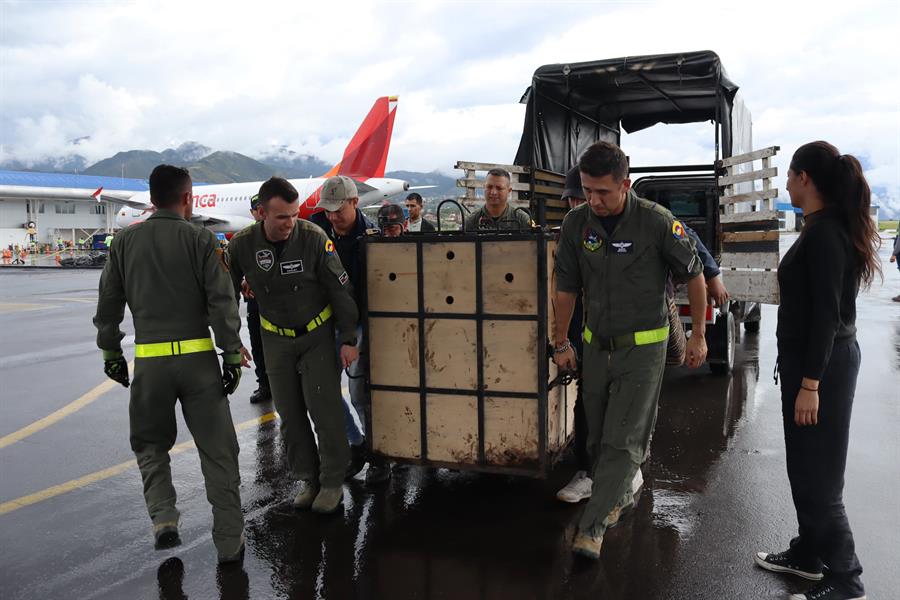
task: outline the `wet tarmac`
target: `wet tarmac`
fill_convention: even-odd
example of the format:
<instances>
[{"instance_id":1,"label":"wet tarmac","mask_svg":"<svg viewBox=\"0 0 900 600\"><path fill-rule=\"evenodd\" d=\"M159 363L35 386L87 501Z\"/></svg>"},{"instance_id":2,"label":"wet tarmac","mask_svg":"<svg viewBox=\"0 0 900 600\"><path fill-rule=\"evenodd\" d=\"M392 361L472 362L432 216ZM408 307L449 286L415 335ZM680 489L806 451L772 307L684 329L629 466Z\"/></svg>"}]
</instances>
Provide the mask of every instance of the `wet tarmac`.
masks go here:
<instances>
[{"instance_id":1,"label":"wet tarmac","mask_svg":"<svg viewBox=\"0 0 900 600\"><path fill-rule=\"evenodd\" d=\"M402 467L387 484L370 488L357 480L346 485L344 513L329 517L291 510L293 483L286 476L272 405L249 405L254 379L248 372L231 404L241 446L242 497L247 525L247 553L243 568L217 569L210 533L211 519L196 455L182 421L172 466L182 517L182 547L154 552L138 474L128 445L127 390L106 385L91 323L99 271L0 271L0 598L129 598L387 598L546 599L569 598L781 598L808 585L756 569L750 557L755 550L783 550L796 527L785 470L778 390L773 381L775 309L766 306L759 335L741 335L734 374L725 378L678 368L667 373L651 456L644 469L645 483L636 510L606 537L599 563L573 557L569 549L582 507L559 503L553 495L575 471L570 461L559 465L548 480ZM863 357L852 425L845 498L870 599L894 599L900 541L900 305L889 299L900 291L900 277L884 251L885 283L860 296L858 324Z\"/></svg>"}]
</instances>

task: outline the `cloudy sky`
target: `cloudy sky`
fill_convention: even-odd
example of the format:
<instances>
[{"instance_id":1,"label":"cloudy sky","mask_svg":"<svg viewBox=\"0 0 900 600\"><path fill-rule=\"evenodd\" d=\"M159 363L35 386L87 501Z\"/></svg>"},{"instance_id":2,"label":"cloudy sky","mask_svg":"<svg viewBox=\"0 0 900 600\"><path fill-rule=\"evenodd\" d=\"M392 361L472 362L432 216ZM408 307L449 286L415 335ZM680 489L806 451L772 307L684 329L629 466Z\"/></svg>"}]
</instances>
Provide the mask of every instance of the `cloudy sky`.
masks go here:
<instances>
[{"instance_id":1,"label":"cloudy sky","mask_svg":"<svg viewBox=\"0 0 900 600\"><path fill-rule=\"evenodd\" d=\"M900 199L900 5L896 2L740 2L346 2L336 1L276 2L0 1L0 159L31 160L77 152L94 161L124 149L165 149L189 140L255 156L279 144L335 162L376 96L399 95L400 99L388 168L451 172L456 160L511 162L519 141L525 108L517 103L536 68L543 64L705 49L716 50L753 114L755 146L781 145L783 168L794 148L804 142L822 138L863 159L871 185L886 189L887 203ZM711 161L712 130L707 124L657 128L622 139L633 164Z\"/></svg>"}]
</instances>

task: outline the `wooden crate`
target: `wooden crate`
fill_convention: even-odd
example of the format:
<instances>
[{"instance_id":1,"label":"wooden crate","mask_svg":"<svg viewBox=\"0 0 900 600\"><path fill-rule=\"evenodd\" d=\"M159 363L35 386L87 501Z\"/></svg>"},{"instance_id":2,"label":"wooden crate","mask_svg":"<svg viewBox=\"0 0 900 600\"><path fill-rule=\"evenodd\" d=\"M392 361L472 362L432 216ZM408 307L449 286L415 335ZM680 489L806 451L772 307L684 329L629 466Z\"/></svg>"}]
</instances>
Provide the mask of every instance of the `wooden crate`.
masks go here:
<instances>
[{"instance_id":1,"label":"wooden crate","mask_svg":"<svg viewBox=\"0 0 900 600\"><path fill-rule=\"evenodd\" d=\"M721 262L722 276L732 299L773 304L779 303L777 271L780 256L779 249L778 212L775 207L778 190L772 187L771 179L777 175L777 168L771 166L771 161L780 147L774 146L720 160L716 163L717 169L725 172L716 179L720 190ZM757 160L761 162L760 169L753 166Z\"/></svg>"},{"instance_id":2,"label":"wooden crate","mask_svg":"<svg viewBox=\"0 0 900 600\"><path fill-rule=\"evenodd\" d=\"M369 384L372 406L367 425L373 452L396 462L544 477L573 434L576 383L547 389L556 372L547 349L553 321L550 298L555 241L548 234L517 232L480 234L458 232L393 238L365 237L364 250L367 278L377 284L366 286L367 341L370 358Z\"/></svg>"}]
</instances>

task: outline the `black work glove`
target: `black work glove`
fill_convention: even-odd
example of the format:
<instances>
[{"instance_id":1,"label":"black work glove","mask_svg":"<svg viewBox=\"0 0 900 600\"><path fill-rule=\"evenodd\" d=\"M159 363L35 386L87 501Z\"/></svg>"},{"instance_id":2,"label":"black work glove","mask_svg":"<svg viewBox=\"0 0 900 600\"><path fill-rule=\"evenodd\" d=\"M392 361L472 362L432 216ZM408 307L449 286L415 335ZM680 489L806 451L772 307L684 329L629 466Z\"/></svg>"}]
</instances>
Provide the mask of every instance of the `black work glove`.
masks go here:
<instances>
[{"instance_id":1,"label":"black work glove","mask_svg":"<svg viewBox=\"0 0 900 600\"><path fill-rule=\"evenodd\" d=\"M223 373L222 378L224 391L225 395L232 395L236 390L240 382L242 372L241 359L241 352L235 352L233 353L223 353Z\"/></svg>"},{"instance_id":2,"label":"black work glove","mask_svg":"<svg viewBox=\"0 0 900 600\"><path fill-rule=\"evenodd\" d=\"M103 351L104 367L104 373L111 379L127 388L129 387L129 379L128 366L121 350L117 351Z\"/></svg>"}]
</instances>

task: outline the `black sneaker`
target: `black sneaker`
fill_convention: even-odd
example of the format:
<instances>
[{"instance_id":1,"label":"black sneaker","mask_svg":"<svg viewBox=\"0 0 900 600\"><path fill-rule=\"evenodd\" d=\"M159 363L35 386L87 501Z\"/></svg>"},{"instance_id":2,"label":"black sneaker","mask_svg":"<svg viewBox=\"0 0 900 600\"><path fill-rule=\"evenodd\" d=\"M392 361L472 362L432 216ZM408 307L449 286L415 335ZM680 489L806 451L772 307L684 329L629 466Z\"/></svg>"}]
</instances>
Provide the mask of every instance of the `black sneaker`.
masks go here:
<instances>
[{"instance_id":1,"label":"black sneaker","mask_svg":"<svg viewBox=\"0 0 900 600\"><path fill-rule=\"evenodd\" d=\"M810 568L804 565L799 565L789 550L775 554L770 554L762 552L757 552L754 556L754 560L758 566L772 572L793 574L806 579L814 581L820 581L823 577L821 567L817 568Z\"/></svg>"},{"instance_id":2,"label":"black sneaker","mask_svg":"<svg viewBox=\"0 0 900 600\"><path fill-rule=\"evenodd\" d=\"M250 403L253 404L264 402L271 400L271 391L269 387L264 385L260 384L256 390L251 394L250 399Z\"/></svg>"},{"instance_id":3,"label":"black sneaker","mask_svg":"<svg viewBox=\"0 0 900 600\"><path fill-rule=\"evenodd\" d=\"M173 548L179 546L181 542L178 529L178 521L161 523L154 526L154 537L155 541L154 546L156 550L164 550Z\"/></svg>"},{"instance_id":4,"label":"black sneaker","mask_svg":"<svg viewBox=\"0 0 900 600\"><path fill-rule=\"evenodd\" d=\"M856 595L842 591L831 583L823 582L818 585L810 591L804 593L792 594L789 600L866 600L866 594Z\"/></svg>"}]
</instances>

